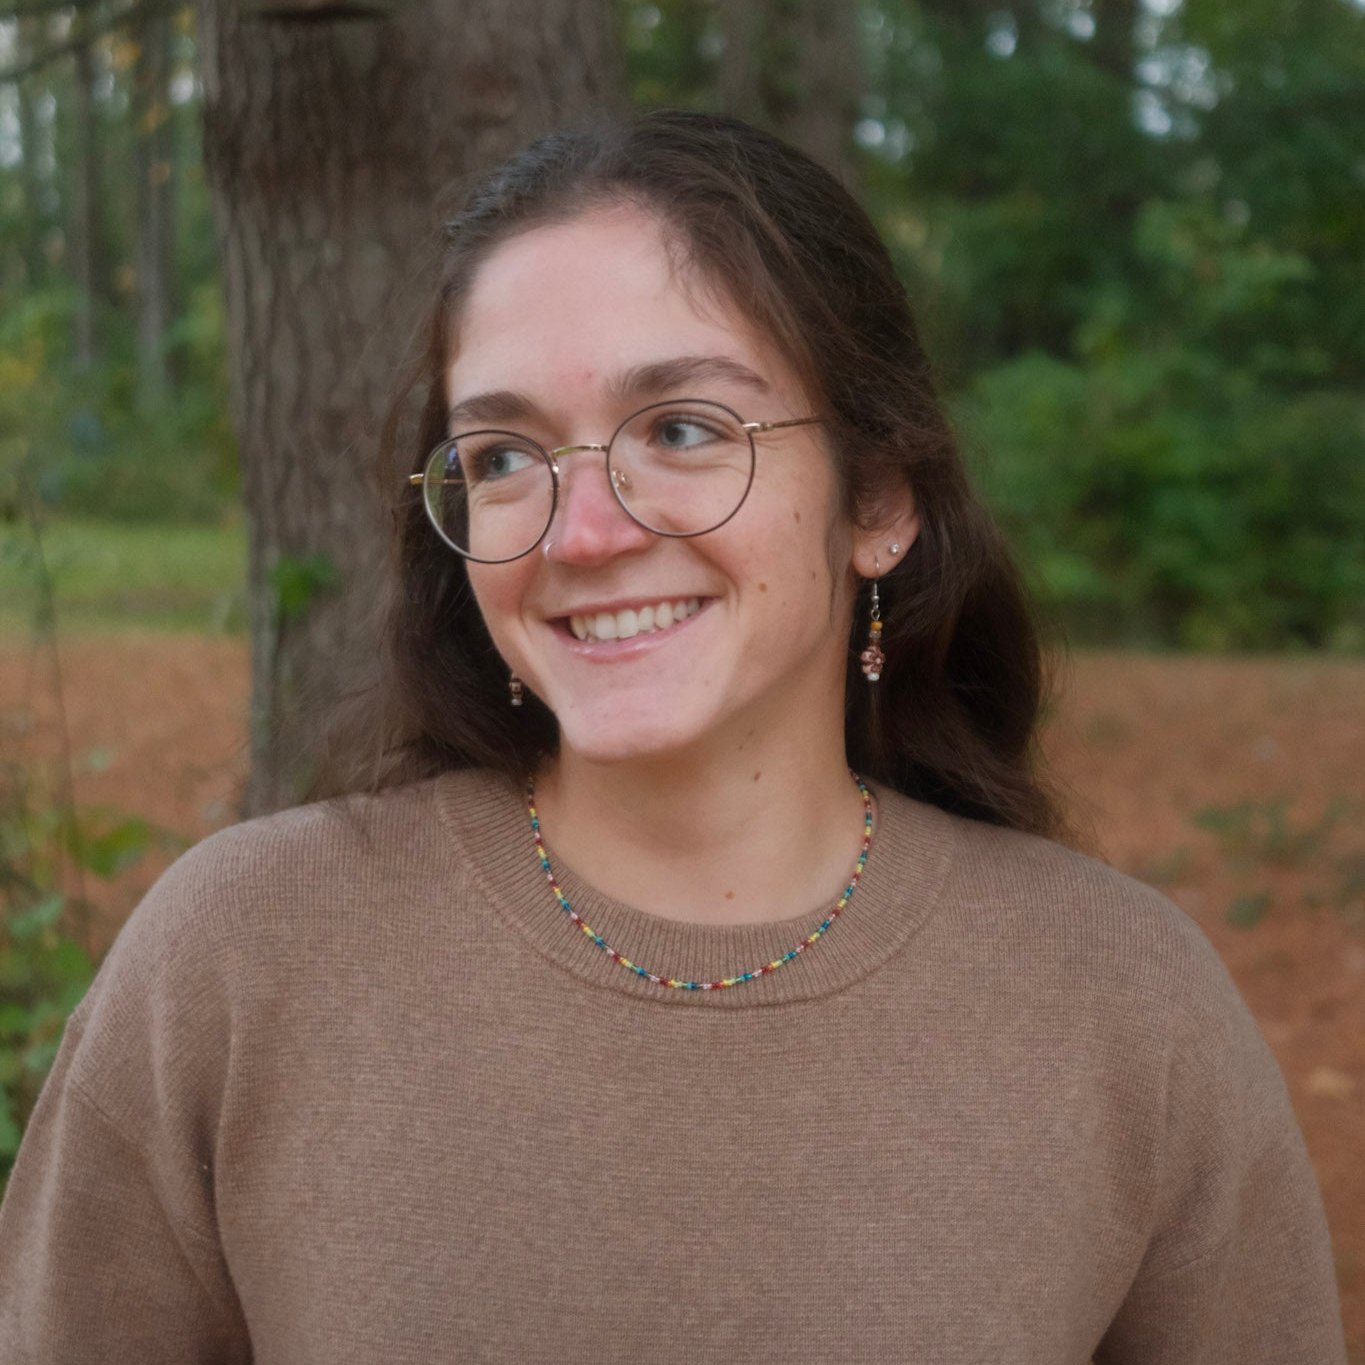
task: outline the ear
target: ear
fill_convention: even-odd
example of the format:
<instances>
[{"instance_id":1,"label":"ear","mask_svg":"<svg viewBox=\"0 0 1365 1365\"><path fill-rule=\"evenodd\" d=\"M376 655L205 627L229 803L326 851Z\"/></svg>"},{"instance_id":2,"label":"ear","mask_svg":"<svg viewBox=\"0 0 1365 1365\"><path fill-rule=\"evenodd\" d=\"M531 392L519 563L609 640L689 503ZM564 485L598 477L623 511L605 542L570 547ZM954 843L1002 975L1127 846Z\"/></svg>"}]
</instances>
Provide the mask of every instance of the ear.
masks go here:
<instances>
[{"instance_id":1,"label":"ear","mask_svg":"<svg viewBox=\"0 0 1365 1365\"><path fill-rule=\"evenodd\" d=\"M912 492L908 488L899 491L883 503L871 529L856 528L854 534L852 564L858 575L865 579L883 576L902 561L919 533L920 519Z\"/></svg>"}]
</instances>

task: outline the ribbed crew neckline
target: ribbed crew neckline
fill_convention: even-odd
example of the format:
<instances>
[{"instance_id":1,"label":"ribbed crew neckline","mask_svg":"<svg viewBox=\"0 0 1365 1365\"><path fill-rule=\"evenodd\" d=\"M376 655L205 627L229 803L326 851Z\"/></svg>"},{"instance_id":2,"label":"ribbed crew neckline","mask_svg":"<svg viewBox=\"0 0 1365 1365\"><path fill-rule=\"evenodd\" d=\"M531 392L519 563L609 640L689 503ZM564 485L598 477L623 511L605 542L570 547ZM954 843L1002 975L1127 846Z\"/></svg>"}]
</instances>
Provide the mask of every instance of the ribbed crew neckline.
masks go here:
<instances>
[{"instance_id":1,"label":"ribbed crew neckline","mask_svg":"<svg viewBox=\"0 0 1365 1365\"><path fill-rule=\"evenodd\" d=\"M722 989L681 989L661 986L619 965L574 923L555 898L536 856L522 787L503 776L482 769L446 773L434 781L439 815L457 843L462 865L485 901L514 932L506 942L509 969L533 949L584 981L647 1002L688 1007L742 1008L808 1000L841 989L873 971L906 944L928 919L947 876L954 836L952 816L878 784L867 782L878 806L868 861L853 898L822 936L779 969L751 981ZM833 907L835 897L781 921L735 925L696 924L653 914L607 896L582 880L556 852L552 829L544 829L545 846L559 884L573 908L593 930L628 959L657 974L683 980L710 981L757 969L787 952L819 927Z\"/></svg>"}]
</instances>

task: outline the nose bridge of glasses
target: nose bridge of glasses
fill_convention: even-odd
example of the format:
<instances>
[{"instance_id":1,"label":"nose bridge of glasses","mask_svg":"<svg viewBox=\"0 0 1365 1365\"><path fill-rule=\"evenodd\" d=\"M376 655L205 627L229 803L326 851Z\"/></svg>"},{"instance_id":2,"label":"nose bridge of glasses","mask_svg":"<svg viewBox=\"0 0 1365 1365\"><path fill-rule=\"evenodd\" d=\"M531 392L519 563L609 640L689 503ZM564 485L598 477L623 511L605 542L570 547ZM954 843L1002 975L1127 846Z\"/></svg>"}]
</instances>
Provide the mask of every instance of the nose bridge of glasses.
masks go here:
<instances>
[{"instance_id":1,"label":"nose bridge of glasses","mask_svg":"<svg viewBox=\"0 0 1365 1365\"><path fill-rule=\"evenodd\" d=\"M611 448L609 443L580 443L551 449L549 453L556 476L562 477L558 464L558 456L581 452L592 452L607 453ZM613 468L610 471L610 482L617 491L624 493L630 486L631 481L624 470Z\"/></svg>"},{"instance_id":2,"label":"nose bridge of glasses","mask_svg":"<svg viewBox=\"0 0 1365 1365\"><path fill-rule=\"evenodd\" d=\"M558 456L581 452L596 452L605 454L611 450L611 443L579 443L554 448L549 451L552 466L557 478L563 479L563 474L558 465ZM631 481L626 471L616 468L609 468L609 482L618 495L625 495L631 487Z\"/></svg>"},{"instance_id":3,"label":"nose bridge of glasses","mask_svg":"<svg viewBox=\"0 0 1365 1365\"><path fill-rule=\"evenodd\" d=\"M606 452L609 448L607 444L601 443L583 443L552 448L549 453L556 458L562 455L584 451L591 451Z\"/></svg>"}]
</instances>

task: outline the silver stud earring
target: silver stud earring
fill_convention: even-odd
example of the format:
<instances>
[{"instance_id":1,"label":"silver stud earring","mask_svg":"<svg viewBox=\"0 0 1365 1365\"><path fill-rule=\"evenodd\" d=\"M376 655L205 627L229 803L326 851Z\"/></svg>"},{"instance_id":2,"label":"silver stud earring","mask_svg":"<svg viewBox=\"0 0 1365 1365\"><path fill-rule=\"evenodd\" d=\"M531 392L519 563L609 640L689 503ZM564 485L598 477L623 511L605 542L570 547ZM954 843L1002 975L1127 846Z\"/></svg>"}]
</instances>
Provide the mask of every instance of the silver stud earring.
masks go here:
<instances>
[{"instance_id":1,"label":"silver stud earring","mask_svg":"<svg viewBox=\"0 0 1365 1365\"><path fill-rule=\"evenodd\" d=\"M514 707L521 707L523 703L523 682L514 672L509 675L509 693L510 705Z\"/></svg>"},{"instance_id":2,"label":"silver stud earring","mask_svg":"<svg viewBox=\"0 0 1365 1365\"><path fill-rule=\"evenodd\" d=\"M897 554L901 551L901 547L899 543L893 543L889 548L890 553Z\"/></svg>"}]
</instances>

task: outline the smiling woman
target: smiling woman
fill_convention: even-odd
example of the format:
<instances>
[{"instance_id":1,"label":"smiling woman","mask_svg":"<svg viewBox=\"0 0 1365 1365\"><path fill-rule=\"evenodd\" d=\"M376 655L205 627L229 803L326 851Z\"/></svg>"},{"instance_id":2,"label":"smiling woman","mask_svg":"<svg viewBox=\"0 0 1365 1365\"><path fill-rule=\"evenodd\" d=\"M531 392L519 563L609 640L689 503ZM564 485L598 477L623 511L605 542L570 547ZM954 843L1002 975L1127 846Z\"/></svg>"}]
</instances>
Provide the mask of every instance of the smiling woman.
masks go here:
<instances>
[{"instance_id":1,"label":"smiling woman","mask_svg":"<svg viewBox=\"0 0 1365 1365\"><path fill-rule=\"evenodd\" d=\"M0 1211L0 1334L24 1360L255 1361L914 1361L1074 1365L1258 1365L1345 1360L1323 1207L1277 1064L1206 938L1170 900L1067 846L1062 814L1033 766L1043 688L1038 637L1009 554L965 477L901 288L871 224L835 180L791 147L730 119L668 112L543 140L475 186L454 223L419 373L429 388L421 433L394 474L397 540L384 653L307 805L216 834L179 860L138 908L71 1021Z\"/></svg>"}]
</instances>

